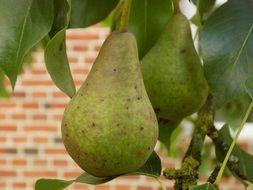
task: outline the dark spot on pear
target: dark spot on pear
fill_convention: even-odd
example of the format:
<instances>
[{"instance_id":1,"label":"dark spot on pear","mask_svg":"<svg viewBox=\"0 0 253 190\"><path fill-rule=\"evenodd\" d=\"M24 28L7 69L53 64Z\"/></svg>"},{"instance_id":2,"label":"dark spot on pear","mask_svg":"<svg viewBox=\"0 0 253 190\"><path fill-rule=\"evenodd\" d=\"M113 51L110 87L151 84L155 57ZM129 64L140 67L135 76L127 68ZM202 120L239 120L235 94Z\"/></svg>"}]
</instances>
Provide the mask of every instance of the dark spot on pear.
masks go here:
<instances>
[{"instance_id":1,"label":"dark spot on pear","mask_svg":"<svg viewBox=\"0 0 253 190\"><path fill-rule=\"evenodd\" d=\"M115 72L118 70L115 68L112 70Z\"/></svg>"},{"instance_id":2,"label":"dark spot on pear","mask_svg":"<svg viewBox=\"0 0 253 190\"><path fill-rule=\"evenodd\" d=\"M152 147L148 147L148 150L152 149L150 148Z\"/></svg>"},{"instance_id":3,"label":"dark spot on pear","mask_svg":"<svg viewBox=\"0 0 253 190\"><path fill-rule=\"evenodd\" d=\"M182 54L186 53L186 49L181 49L180 52Z\"/></svg>"},{"instance_id":4,"label":"dark spot on pear","mask_svg":"<svg viewBox=\"0 0 253 190\"><path fill-rule=\"evenodd\" d=\"M94 122L92 123L92 127L95 127L96 126Z\"/></svg>"},{"instance_id":5,"label":"dark spot on pear","mask_svg":"<svg viewBox=\"0 0 253 190\"><path fill-rule=\"evenodd\" d=\"M136 98L138 99L136 100L141 100L143 98L140 96Z\"/></svg>"},{"instance_id":6,"label":"dark spot on pear","mask_svg":"<svg viewBox=\"0 0 253 190\"><path fill-rule=\"evenodd\" d=\"M129 108L127 105L126 107L127 111Z\"/></svg>"},{"instance_id":7,"label":"dark spot on pear","mask_svg":"<svg viewBox=\"0 0 253 190\"><path fill-rule=\"evenodd\" d=\"M137 89L137 85L136 84L134 88Z\"/></svg>"},{"instance_id":8,"label":"dark spot on pear","mask_svg":"<svg viewBox=\"0 0 253 190\"><path fill-rule=\"evenodd\" d=\"M131 101L130 97L129 99L128 97L127 101Z\"/></svg>"},{"instance_id":9,"label":"dark spot on pear","mask_svg":"<svg viewBox=\"0 0 253 190\"><path fill-rule=\"evenodd\" d=\"M140 127L141 132L144 128L142 127Z\"/></svg>"}]
</instances>

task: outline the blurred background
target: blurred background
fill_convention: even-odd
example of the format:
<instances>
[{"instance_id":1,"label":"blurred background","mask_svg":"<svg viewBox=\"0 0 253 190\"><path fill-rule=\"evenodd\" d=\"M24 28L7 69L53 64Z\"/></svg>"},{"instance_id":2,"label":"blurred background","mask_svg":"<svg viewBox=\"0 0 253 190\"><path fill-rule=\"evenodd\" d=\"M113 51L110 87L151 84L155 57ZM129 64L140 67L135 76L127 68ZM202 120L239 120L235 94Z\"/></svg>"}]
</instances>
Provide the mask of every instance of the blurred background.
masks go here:
<instances>
[{"instance_id":1,"label":"blurred background","mask_svg":"<svg viewBox=\"0 0 253 190\"><path fill-rule=\"evenodd\" d=\"M48 74L45 67L42 48L38 48L31 56L27 58L26 65L21 75L18 80L14 93L10 93L12 89L7 79L3 79L7 91L2 91L0 101L0 190L10 190L15 189L29 190L34 189L34 185L37 179L44 177L47 178L72 179L76 178L83 172L72 160L66 152L61 140L61 120L64 109L69 100L68 97L55 87ZM67 30L67 42L68 58L77 89L80 87L89 72L103 42L111 30L102 24L100 24L84 29ZM156 148L158 153L161 157L163 168L170 167L180 167L181 159L189 142L189 138L191 133L191 125L189 121L185 121L172 134L172 146L167 150L162 145L158 144ZM97 186L81 184L75 184L66 189L93 190L160 190L159 184L151 178L142 176L135 176L131 177L121 177L106 184ZM229 120L236 126L240 119L232 116L242 111L249 100L243 96L240 100L229 104L217 113L217 115L221 122L217 123L218 127L222 125L222 120L225 118ZM204 181L210 174L216 162L213 158L214 152L213 146L209 144L210 140L206 139L203 162L201 166L201 181ZM240 138L240 143L244 149L252 153L253 148L252 139L253 134L252 129L252 124L248 123L245 128ZM222 182L221 187L222 190L239 190L246 189L234 178L229 178L228 171ZM184 13L191 19L195 11L195 7L189 4L188 0L181 1L181 7ZM173 181L164 180L169 189L173 189ZM218 1L217 5L224 3L226 1ZM193 26L193 33L196 31Z\"/></svg>"}]
</instances>

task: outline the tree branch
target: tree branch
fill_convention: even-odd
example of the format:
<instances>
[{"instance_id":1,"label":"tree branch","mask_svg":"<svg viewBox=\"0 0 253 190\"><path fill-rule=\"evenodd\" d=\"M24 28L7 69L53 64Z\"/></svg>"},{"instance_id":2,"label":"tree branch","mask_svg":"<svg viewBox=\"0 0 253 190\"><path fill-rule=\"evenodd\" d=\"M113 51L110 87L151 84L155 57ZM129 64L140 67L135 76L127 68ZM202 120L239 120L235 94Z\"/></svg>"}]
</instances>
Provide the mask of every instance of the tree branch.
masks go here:
<instances>
[{"instance_id":1,"label":"tree branch","mask_svg":"<svg viewBox=\"0 0 253 190\"><path fill-rule=\"evenodd\" d=\"M190 189L190 187L197 184L198 176L198 170L201 163L201 154L204 143L205 137L207 134L209 130L209 128L213 126L214 119L213 108L212 97L213 96L209 95L204 106L200 109L198 119L193 133L191 142L185 155L181 168L177 170L175 169L166 169L164 172L164 176L169 179L173 179L176 180L175 184L174 186L175 190L186 190Z\"/></svg>"}]
</instances>

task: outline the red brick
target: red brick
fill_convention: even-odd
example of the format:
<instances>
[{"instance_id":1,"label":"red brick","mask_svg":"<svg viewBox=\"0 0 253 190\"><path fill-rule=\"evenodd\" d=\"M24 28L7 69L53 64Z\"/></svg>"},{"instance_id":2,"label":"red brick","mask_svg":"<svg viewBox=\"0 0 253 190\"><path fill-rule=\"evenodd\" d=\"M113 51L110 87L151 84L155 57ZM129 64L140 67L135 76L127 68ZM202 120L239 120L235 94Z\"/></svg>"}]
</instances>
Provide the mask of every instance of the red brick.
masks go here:
<instances>
[{"instance_id":1,"label":"red brick","mask_svg":"<svg viewBox=\"0 0 253 190\"><path fill-rule=\"evenodd\" d=\"M24 171L24 176L27 177L55 177L57 176L57 172L55 171L36 171L32 170L30 171Z\"/></svg>"},{"instance_id":2,"label":"red brick","mask_svg":"<svg viewBox=\"0 0 253 190\"><path fill-rule=\"evenodd\" d=\"M32 95L33 97L38 98L46 97L47 94L44 92L33 92Z\"/></svg>"},{"instance_id":3,"label":"red brick","mask_svg":"<svg viewBox=\"0 0 253 190\"><path fill-rule=\"evenodd\" d=\"M64 172L64 177L69 178L75 178L81 175L81 172Z\"/></svg>"},{"instance_id":4,"label":"red brick","mask_svg":"<svg viewBox=\"0 0 253 190\"><path fill-rule=\"evenodd\" d=\"M12 132L10 131L14 132L17 131L17 127L14 125L0 125L0 131L5 131Z\"/></svg>"},{"instance_id":5,"label":"red brick","mask_svg":"<svg viewBox=\"0 0 253 190\"><path fill-rule=\"evenodd\" d=\"M45 114L34 114L33 116L32 114L32 119L37 120L46 120L47 119L47 115Z\"/></svg>"},{"instance_id":6,"label":"red brick","mask_svg":"<svg viewBox=\"0 0 253 190\"><path fill-rule=\"evenodd\" d=\"M16 171L2 170L0 170L0 177L15 177L16 175Z\"/></svg>"},{"instance_id":7,"label":"red brick","mask_svg":"<svg viewBox=\"0 0 253 190\"><path fill-rule=\"evenodd\" d=\"M88 57L86 58L85 59L85 63L89 64L93 64L96 58L94 57Z\"/></svg>"},{"instance_id":8,"label":"red brick","mask_svg":"<svg viewBox=\"0 0 253 190\"><path fill-rule=\"evenodd\" d=\"M45 69L35 68L37 69L33 69L32 73L35 74L46 74L47 73Z\"/></svg>"},{"instance_id":9,"label":"red brick","mask_svg":"<svg viewBox=\"0 0 253 190\"><path fill-rule=\"evenodd\" d=\"M0 160L0 166L6 165L6 160Z\"/></svg>"},{"instance_id":10,"label":"red brick","mask_svg":"<svg viewBox=\"0 0 253 190\"><path fill-rule=\"evenodd\" d=\"M54 116L53 114L53 119L58 120L62 120L63 116L62 114L55 114Z\"/></svg>"},{"instance_id":11,"label":"red brick","mask_svg":"<svg viewBox=\"0 0 253 190\"><path fill-rule=\"evenodd\" d=\"M6 142L7 138L5 137L0 137L0 142Z\"/></svg>"},{"instance_id":12,"label":"red brick","mask_svg":"<svg viewBox=\"0 0 253 190\"><path fill-rule=\"evenodd\" d=\"M82 85L84 81L82 80L76 80L75 83L76 86L81 86Z\"/></svg>"},{"instance_id":13,"label":"red brick","mask_svg":"<svg viewBox=\"0 0 253 190\"><path fill-rule=\"evenodd\" d=\"M26 115L24 114L12 114L11 117L12 119L17 120L22 120L26 119Z\"/></svg>"},{"instance_id":14,"label":"red brick","mask_svg":"<svg viewBox=\"0 0 253 190\"><path fill-rule=\"evenodd\" d=\"M100 44L99 46L95 46L94 49L96 52L100 51L101 47Z\"/></svg>"},{"instance_id":15,"label":"red brick","mask_svg":"<svg viewBox=\"0 0 253 190\"><path fill-rule=\"evenodd\" d=\"M136 180L141 178L138 176L121 176L121 179L130 180Z\"/></svg>"},{"instance_id":16,"label":"red brick","mask_svg":"<svg viewBox=\"0 0 253 190\"><path fill-rule=\"evenodd\" d=\"M58 128L54 126L49 126L46 125L42 126L26 126L25 125L24 130L28 132L29 131L39 131L52 132L56 132Z\"/></svg>"},{"instance_id":17,"label":"red brick","mask_svg":"<svg viewBox=\"0 0 253 190\"><path fill-rule=\"evenodd\" d=\"M88 190L89 188L90 187L86 184L82 184L80 183L78 184L79 183L73 185L73 186L75 190Z\"/></svg>"},{"instance_id":18,"label":"red brick","mask_svg":"<svg viewBox=\"0 0 253 190\"><path fill-rule=\"evenodd\" d=\"M0 112L0 119L2 119L2 120L6 118L5 114L1 114Z\"/></svg>"},{"instance_id":19,"label":"red brick","mask_svg":"<svg viewBox=\"0 0 253 190\"><path fill-rule=\"evenodd\" d=\"M66 103L52 103L51 106L51 108L55 108L58 109L56 108L60 109L64 109L66 107Z\"/></svg>"},{"instance_id":20,"label":"red brick","mask_svg":"<svg viewBox=\"0 0 253 190\"><path fill-rule=\"evenodd\" d=\"M17 149L15 148L0 148L0 154L16 154L17 153Z\"/></svg>"},{"instance_id":21,"label":"red brick","mask_svg":"<svg viewBox=\"0 0 253 190\"><path fill-rule=\"evenodd\" d=\"M152 190L152 187L139 186L137 189L138 190Z\"/></svg>"},{"instance_id":22,"label":"red brick","mask_svg":"<svg viewBox=\"0 0 253 190\"><path fill-rule=\"evenodd\" d=\"M26 188L27 184L24 182L15 182L12 184L13 188Z\"/></svg>"},{"instance_id":23,"label":"red brick","mask_svg":"<svg viewBox=\"0 0 253 190\"><path fill-rule=\"evenodd\" d=\"M88 69L83 69L77 68L79 69L73 69L73 74L78 74L87 75L89 71Z\"/></svg>"},{"instance_id":24,"label":"red brick","mask_svg":"<svg viewBox=\"0 0 253 190\"><path fill-rule=\"evenodd\" d=\"M33 140L33 142L38 143L47 143L48 141L48 137L34 137Z\"/></svg>"},{"instance_id":25,"label":"red brick","mask_svg":"<svg viewBox=\"0 0 253 190\"><path fill-rule=\"evenodd\" d=\"M16 166L26 166L27 164L27 160L23 159L14 159L12 162L13 165Z\"/></svg>"},{"instance_id":26,"label":"red brick","mask_svg":"<svg viewBox=\"0 0 253 190\"><path fill-rule=\"evenodd\" d=\"M15 91L12 95L12 97L19 98L23 98L27 95L26 94L25 92L19 92Z\"/></svg>"},{"instance_id":27,"label":"red brick","mask_svg":"<svg viewBox=\"0 0 253 190\"><path fill-rule=\"evenodd\" d=\"M63 98L67 97L67 95L60 91L56 92L53 92L52 95L53 97L58 98L62 98L65 97Z\"/></svg>"},{"instance_id":28,"label":"red brick","mask_svg":"<svg viewBox=\"0 0 253 190\"><path fill-rule=\"evenodd\" d=\"M110 186L108 185L98 185L94 187L94 190L109 190L110 188Z\"/></svg>"},{"instance_id":29,"label":"red brick","mask_svg":"<svg viewBox=\"0 0 253 190\"><path fill-rule=\"evenodd\" d=\"M97 40L99 39L99 35L97 34L89 34L85 33L87 34L83 33L85 34L68 34L66 37L67 40L86 40L84 41L89 40Z\"/></svg>"},{"instance_id":30,"label":"red brick","mask_svg":"<svg viewBox=\"0 0 253 190\"><path fill-rule=\"evenodd\" d=\"M0 102L0 108L2 109L15 108L16 108L16 103L4 102Z\"/></svg>"},{"instance_id":31,"label":"red brick","mask_svg":"<svg viewBox=\"0 0 253 190\"><path fill-rule=\"evenodd\" d=\"M115 188L117 190L131 190L131 186L127 185L116 185Z\"/></svg>"},{"instance_id":32,"label":"red brick","mask_svg":"<svg viewBox=\"0 0 253 190\"><path fill-rule=\"evenodd\" d=\"M25 137L15 136L17 137L13 137L13 141L16 143L23 143L27 142L27 138Z\"/></svg>"},{"instance_id":33,"label":"red brick","mask_svg":"<svg viewBox=\"0 0 253 190\"><path fill-rule=\"evenodd\" d=\"M87 46L83 46L79 45L80 46L74 46L73 49L75 51L87 51L88 49L88 47Z\"/></svg>"},{"instance_id":34,"label":"red brick","mask_svg":"<svg viewBox=\"0 0 253 190\"><path fill-rule=\"evenodd\" d=\"M69 163L65 160L54 160L53 163L55 166L67 166L68 164Z\"/></svg>"},{"instance_id":35,"label":"red brick","mask_svg":"<svg viewBox=\"0 0 253 190\"><path fill-rule=\"evenodd\" d=\"M76 57L74 57L68 56L68 60L70 64L73 63L77 63L78 62L78 58Z\"/></svg>"},{"instance_id":36,"label":"red brick","mask_svg":"<svg viewBox=\"0 0 253 190\"><path fill-rule=\"evenodd\" d=\"M50 80L23 80L22 83L22 85L27 86L53 86L53 82Z\"/></svg>"},{"instance_id":37,"label":"red brick","mask_svg":"<svg viewBox=\"0 0 253 190\"><path fill-rule=\"evenodd\" d=\"M56 149L46 149L45 152L47 154L66 154L67 153L65 149L58 149L54 148Z\"/></svg>"},{"instance_id":38,"label":"red brick","mask_svg":"<svg viewBox=\"0 0 253 190\"><path fill-rule=\"evenodd\" d=\"M38 166L46 166L48 162L47 160L37 159L33 161L33 165Z\"/></svg>"},{"instance_id":39,"label":"red brick","mask_svg":"<svg viewBox=\"0 0 253 190\"><path fill-rule=\"evenodd\" d=\"M39 107L38 103L23 103L23 108L28 109L37 109Z\"/></svg>"},{"instance_id":40,"label":"red brick","mask_svg":"<svg viewBox=\"0 0 253 190\"><path fill-rule=\"evenodd\" d=\"M0 188L2 189L6 187L6 182L0 181Z\"/></svg>"}]
</instances>

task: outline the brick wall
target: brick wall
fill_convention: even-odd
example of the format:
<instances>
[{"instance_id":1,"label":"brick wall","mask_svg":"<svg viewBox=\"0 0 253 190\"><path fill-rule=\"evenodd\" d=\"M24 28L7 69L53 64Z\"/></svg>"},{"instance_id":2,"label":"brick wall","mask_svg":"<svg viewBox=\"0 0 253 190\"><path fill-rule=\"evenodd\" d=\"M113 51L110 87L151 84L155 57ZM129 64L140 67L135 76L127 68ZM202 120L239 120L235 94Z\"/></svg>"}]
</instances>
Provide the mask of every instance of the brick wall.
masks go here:
<instances>
[{"instance_id":1,"label":"brick wall","mask_svg":"<svg viewBox=\"0 0 253 190\"><path fill-rule=\"evenodd\" d=\"M25 189L29 190L33 188L36 180L41 177L71 179L75 178L82 173L81 169L75 164L67 154L61 141L61 134L60 130L62 114L69 99L55 87L46 71L43 58L43 50L34 53L32 66L26 67L23 75L19 78L15 89L15 93L8 99L0 99L0 190ZM68 30L67 39L68 55L71 68L77 88L82 84L86 77L99 50L103 41L108 34L109 30L100 26L96 26L86 29ZM135 176L133 177L122 177L104 185L94 186L79 184L72 185L69 189L96 190L158 190L159 186L157 182L150 178L142 176L140 177ZM240 190L245 189L236 180L230 179L225 179L221 189L234 190ZM179 161L172 160L164 157L164 153L159 150L164 166L179 166ZM170 190L174 182L167 180L166 183ZM7 81L7 86L11 88Z\"/></svg>"}]
</instances>

